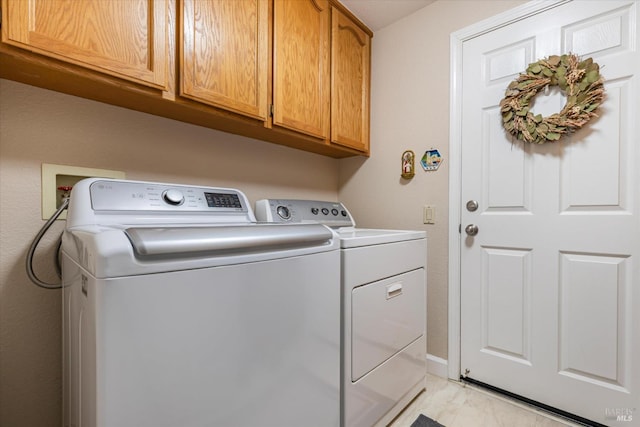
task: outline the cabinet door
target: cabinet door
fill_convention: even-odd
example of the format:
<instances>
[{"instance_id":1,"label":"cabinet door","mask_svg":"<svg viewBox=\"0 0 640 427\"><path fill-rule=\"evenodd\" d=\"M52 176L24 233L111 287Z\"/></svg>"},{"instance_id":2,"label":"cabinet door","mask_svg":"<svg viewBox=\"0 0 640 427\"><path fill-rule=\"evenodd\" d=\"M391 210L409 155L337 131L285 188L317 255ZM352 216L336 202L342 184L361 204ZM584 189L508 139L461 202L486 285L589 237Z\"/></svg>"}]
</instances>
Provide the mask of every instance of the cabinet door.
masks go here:
<instances>
[{"instance_id":1,"label":"cabinet door","mask_svg":"<svg viewBox=\"0 0 640 427\"><path fill-rule=\"evenodd\" d=\"M327 0L275 0L274 5L274 125L281 126L324 139L329 138L330 80L329 56L330 42L330 9Z\"/></svg>"},{"instance_id":2,"label":"cabinet door","mask_svg":"<svg viewBox=\"0 0 640 427\"><path fill-rule=\"evenodd\" d=\"M168 71L167 60L169 15L167 11L169 6L166 0L137 0L115 1L93 0L3 0L2 5L5 12L2 28L2 41L41 54L150 86L166 90L168 83Z\"/></svg>"},{"instance_id":3,"label":"cabinet door","mask_svg":"<svg viewBox=\"0 0 640 427\"><path fill-rule=\"evenodd\" d=\"M331 142L337 144L356 149L363 152L369 152L369 113L370 71L370 37L360 27L338 10L334 8L332 12L332 25L331 116Z\"/></svg>"},{"instance_id":4,"label":"cabinet door","mask_svg":"<svg viewBox=\"0 0 640 427\"><path fill-rule=\"evenodd\" d=\"M267 119L267 84L269 57L268 35L269 9L267 0L183 0L182 16L181 94L192 99L262 120Z\"/></svg>"}]
</instances>

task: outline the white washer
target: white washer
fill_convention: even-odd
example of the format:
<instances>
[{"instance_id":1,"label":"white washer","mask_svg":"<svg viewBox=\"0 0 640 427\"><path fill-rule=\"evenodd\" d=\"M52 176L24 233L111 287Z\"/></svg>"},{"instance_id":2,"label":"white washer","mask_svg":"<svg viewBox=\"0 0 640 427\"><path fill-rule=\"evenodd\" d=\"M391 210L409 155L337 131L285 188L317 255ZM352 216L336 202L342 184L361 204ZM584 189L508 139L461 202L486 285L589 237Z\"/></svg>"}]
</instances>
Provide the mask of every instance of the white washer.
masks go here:
<instances>
[{"instance_id":1,"label":"white washer","mask_svg":"<svg viewBox=\"0 0 640 427\"><path fill-rule=\"evenodd\" d=\"M77 427L302 426L307 425L336 426L340 425L340 298L339 243L331 229L321 225L258 225L245 196L239 190L90 178L74 185L62 245L63 273L64 425Z\"/></svg>"},{"instance_id":2,"label":"white washer","mask_svg":"<svg viewBox=\"0 0 640 427\"><path fill-rule=\"evenodd\" d=\"M341 203L303 200L259 200L256 204L256 216L258 220L273 223L321 223L331 227L340 235L341 257L342 310L343 337L342 342L342 423L345 427L387 425L426 386L426 233L422 231L358 229L348 210Z\"/></svg>"}]
</instances>

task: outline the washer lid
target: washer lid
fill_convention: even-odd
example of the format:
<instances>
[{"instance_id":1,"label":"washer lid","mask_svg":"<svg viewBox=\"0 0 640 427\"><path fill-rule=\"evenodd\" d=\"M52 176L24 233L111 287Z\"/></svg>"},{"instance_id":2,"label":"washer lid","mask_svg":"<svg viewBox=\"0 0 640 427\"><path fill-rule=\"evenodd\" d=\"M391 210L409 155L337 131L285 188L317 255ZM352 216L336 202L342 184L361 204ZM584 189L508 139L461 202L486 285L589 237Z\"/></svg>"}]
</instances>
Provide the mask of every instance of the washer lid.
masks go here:
<instances>
[{"instance_id":1,"label":"washer lid","mask_svg":"<svg viewBox=\"0 0 640 427\"><path fill-rule=\"evenodd\" d=\"M347 228L342 228L337 230L341 241L341 248L349 248L389 243L400 242L410 240L422 239L426 238L426 231L408 230L369 229Z\"/></svg>"},{"instance_id":2,"label":"washer lid","mask_svg":"<svg viewBox=\"0 0 640 427\"><path fill-rule=\"evenodd\" d=\"M64 255L95 277L100 279L188 270L278 260L291 257L312 256L334 251L339 263L339 240L332 230L320 224L284 224L265 226L252 224L232 226L197 226L132 227L126 228L98 226L77 227L65 230L62 237L62 251Z\"/></svg>"}]
</instances>

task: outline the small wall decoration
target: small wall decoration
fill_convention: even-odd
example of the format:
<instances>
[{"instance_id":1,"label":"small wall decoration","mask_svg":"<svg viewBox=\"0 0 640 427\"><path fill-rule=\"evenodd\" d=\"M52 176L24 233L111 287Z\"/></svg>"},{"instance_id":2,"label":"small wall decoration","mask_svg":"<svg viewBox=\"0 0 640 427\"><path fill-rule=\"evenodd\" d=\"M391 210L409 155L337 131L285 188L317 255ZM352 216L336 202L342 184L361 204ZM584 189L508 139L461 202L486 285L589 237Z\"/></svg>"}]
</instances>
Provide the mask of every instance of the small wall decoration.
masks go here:
<instances>
[{"instance_id":1,"label":"small wall decoration","mask_svg":"<svg viewBox=\"0 0 640 427\"><path fill-rule=\"evenodd\" d=\"M405 179L410 179L414 177L415 173L415 155L413 151L409 150L403 152L401 159L401 177Z\"/></svg>"},{"instance_id":2,"label":"small wall decoration","mask_svg":"<svg viewBox=\"0 0 640 427\"><path fill-rule=\"evenodd\" d=\"M590 119L597 116L596 111L603 101L604 95L603 79L599 71L599 65L589 58L582 61L574 54L553 55L534 63L529 64L525 73L520 75L510 83L500 104L504 129L516 138L526 142L540 144L557 141L564 135L572 133L584 126ZM567 102L560 112L547 117L530 113L530 103L539 91L547 87L557 85L566 93Z\"/></svg>"},{"instance_id":3,"label":"small wall decoration","mask_svg":"<svg viewBox=\"0 0 640 427\"><path fill-rule=\"evenodd\" d=\"M436 171L439 167L443 159L441 155L437 149L432 149L426 151L421 160L421 165L425 171Z\"/></svg>"}]
</instances>

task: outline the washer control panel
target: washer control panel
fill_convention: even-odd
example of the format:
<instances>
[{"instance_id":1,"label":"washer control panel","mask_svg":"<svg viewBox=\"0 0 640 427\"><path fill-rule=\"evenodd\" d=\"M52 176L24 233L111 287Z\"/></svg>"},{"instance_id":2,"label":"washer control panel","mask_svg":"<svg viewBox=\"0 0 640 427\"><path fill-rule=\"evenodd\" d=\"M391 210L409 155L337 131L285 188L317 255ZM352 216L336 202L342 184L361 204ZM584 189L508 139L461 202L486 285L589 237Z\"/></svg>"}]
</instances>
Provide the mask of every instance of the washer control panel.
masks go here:
<instances>
[{"instance_id":1,"label":"washer control panel","mask_svg":"<svg viewBox=\"0 0 640 427\"><path fill-rule=\"evenodd\" d=\"M200 225L235 224L255 224L256 220L247 198L240 190L228 188L196 186L178 184L98 178L89 178L78 181L73 187L67 213L67 229L83 226L93 225L122 227L137 225L148 226L180 224Z\"/></svg>"},{"instance_id":2,"label":"washer control panel","mask_svg":"<svg viewBox=\"0 0 640 427\"><path fill-rule=\"evenodd\" d=\"M125 181L117 181L97 180L90 185L91 204L94 211L174 211L197 212L201 211L212 212L248 212L248 207L245 196L237 190L205 187L197 187L166 184Z\"/></svg>"},{"instance_id":3,"label":"washer control panel","mask_svg":"<svg viewBox=\"0 0 640 427\"><path fill-rule=\"evenodd\" d=\"M321 201L290 199L264 199L256 202L255 209L255 214L258 221L275 223L290 222L296 223L313 222L318 222L334 228L355 226L352 216L343 204L339 202Z\"/></svg>"}]
</instances>

